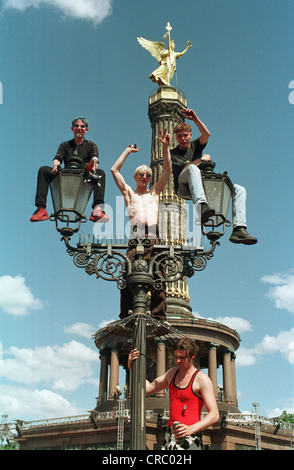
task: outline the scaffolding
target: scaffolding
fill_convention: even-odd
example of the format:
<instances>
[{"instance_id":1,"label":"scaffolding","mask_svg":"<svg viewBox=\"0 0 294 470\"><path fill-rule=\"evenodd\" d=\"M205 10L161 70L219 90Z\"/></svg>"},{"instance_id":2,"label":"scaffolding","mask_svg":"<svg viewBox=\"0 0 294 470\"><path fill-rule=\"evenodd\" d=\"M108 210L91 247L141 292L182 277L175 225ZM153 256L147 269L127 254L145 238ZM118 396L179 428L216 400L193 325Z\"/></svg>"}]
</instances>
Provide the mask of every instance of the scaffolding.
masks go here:
<instances>
[{"instance_id":1,"label":"scaffolding","mask_svg":"<svg viewBox=\"0 0 294 470\"><path fill-rule=\"evenodd\" d=\"M16 420L15 422L7 422L7 415L2 415L2 421L0 425L0 450L7 444L17 443L16 449L20 447L17 442L27 431L35 431L42 430L63 425L73 425L79 423L84 426L86 422L90 422L97 430L104 421L117 420L117 450L123 450L125 429L125 424L131 420L131 410L126 407L126 399L119 399L117 408L113 410L103 412L91 411L90 414L47 419L31 421ZM294 443L293 439L294 433L294 424L280 421L279 418L270 418L264 417L258 414L256 408L254 413L243 414L241 413L226 413L222 419L224 427L227 424L243 427L248 427L255 430L255 450L261 450L261 431L265 430L270 432L274 435L279 434L289 438L290 448L294 449ZM146 410L146 419L158 422L158 410ZM169 410L163 410L162 415L162 419L165 425L169 418ZM207 413L202 411L201 418L202 420Z\"/></svg>"}]
</instances>

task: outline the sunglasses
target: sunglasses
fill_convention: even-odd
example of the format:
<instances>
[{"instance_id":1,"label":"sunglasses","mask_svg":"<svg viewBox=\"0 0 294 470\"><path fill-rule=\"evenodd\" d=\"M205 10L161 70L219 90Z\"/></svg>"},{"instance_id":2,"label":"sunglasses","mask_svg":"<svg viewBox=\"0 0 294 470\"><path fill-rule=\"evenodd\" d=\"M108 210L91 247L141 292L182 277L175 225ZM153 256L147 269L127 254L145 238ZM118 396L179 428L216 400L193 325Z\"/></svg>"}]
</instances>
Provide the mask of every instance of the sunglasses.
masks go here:
<instances>
[{"instance_id":1,"label":"sunglasses","mask_svg":"<svg viewBox=\"0 0 294 470\"><path fill-rule=\"evenodd\" d=\"M151 174L144 172L140 172L139 175L140 177L144 177L145 174L147 178L151 178Z\"/></svg>"},{"instance_id":2,"label":"sunglasses","mask_svg":"<svg viewBox=\"0 0 294 470\"><path fill-rule=\"evenodd\" d=\"M86 128L86 125L81 125L75 124L74 127L76 128L81 127L82 128Z\"/></svg>"}]
</instances>

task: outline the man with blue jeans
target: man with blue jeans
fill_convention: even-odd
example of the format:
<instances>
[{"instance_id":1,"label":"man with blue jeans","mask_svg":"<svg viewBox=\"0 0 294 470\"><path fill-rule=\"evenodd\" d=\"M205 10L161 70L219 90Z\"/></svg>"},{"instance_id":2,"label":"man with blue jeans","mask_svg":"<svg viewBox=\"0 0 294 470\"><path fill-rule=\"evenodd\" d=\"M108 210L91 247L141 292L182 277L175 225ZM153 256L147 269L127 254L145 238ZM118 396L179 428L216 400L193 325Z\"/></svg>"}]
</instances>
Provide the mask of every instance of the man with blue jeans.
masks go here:
<instances>
[{"instance_id":1,"label":"man with blue jeans","mask_svg":"<svg viewBox=\"0 0 294 470\"><path fill-rule=\"evenodd\" d=\"M214 209L208 206L202 183L201 171L198 168L203 161L210 161L211 158L209 154L202 155L204 149L210 136L210 133L206 126L201 122L194 110L186 108L181 110L185 118L193 121L199 130L201 135L197 139L192 141L192 133L191 126L185 122L180 123L174 127L175 135L179 145L171 150L172 166L175 189L175 193L180 197L186 199L191 199L196 208L200 205L201 209L201 223L205 224L215 213ZM240 185L234 184L232 196L232 208L233 230L229 240L233 243L241 243L247 245L251 245L257 243L257 238L253 237L247 233L246 210L246 189Z\"/></svg>"}]
</instances>

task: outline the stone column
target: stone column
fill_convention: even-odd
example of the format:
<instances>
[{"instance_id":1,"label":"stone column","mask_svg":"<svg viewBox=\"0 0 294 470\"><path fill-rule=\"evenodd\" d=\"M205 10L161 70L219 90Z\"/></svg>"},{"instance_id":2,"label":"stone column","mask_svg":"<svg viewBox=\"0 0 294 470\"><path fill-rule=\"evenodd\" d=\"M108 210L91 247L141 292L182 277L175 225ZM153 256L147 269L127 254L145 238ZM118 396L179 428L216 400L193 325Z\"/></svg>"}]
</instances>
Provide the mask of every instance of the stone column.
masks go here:
<instances>
[{"instance_id":1,"label":"stone column","mask_svg":"<svg viewBox=\"0 0 294 470\"><path fill-rule=\"evenodd\" d=\"M195 367L200 370L201 368L200 357L198 356L196 356L195 360L194 358Z\"/></svg>"},{"instance_id":2,"label":"stone column","mask_svg":"<svg viewBox=\"0 0 294 470\"><path fill-rule=\"evenodd\" d=\"M109 400L114 400L116 395L116 387L119 380L119 350L117 346L116 346L111 349L110 364L110 373L109 394Z\"/></svg>"},{"instance_id":3,"label":"stone column","mask_svg":"<svg viewBox=\"0 0 294 470\"><path fill-rule=\"evenodd\" d=\"M158 138L161 131L167 130L171 137L171 149L178 144L173 130L176 125L185 120L180 110L187 105L187 100L178 90L171 86L164 86L158 88L156 92L149 97L149 102L148 115L150 120L152 132L151 159L151 168L153 172L152 184L157 182L163 170L163 154L162 145ZM183 199L179 199L175 193L174 189L173 176L171 175L165 187L160 196L159 213L158 222L161 244L174 245L187 244L187 238L186 227L187 223L186 216L186 203ZM188 280L185 275L180 281L167 283L166 287L167 307L167 318L189 317L193 318L191 311Z\"/></svg>"},{"instance_id":4,"label":"stone column","mask_svg":"<svg viewBox=\"0 0 294 470\"><path fill-rule=\"evenodd\" d=\"M98 402L99 404L104 402L107 401L107 395L108 373L108 355L109 351L105 349L104 349L100 351L100 374L99 391L99 395Z\"/></svg>"},{"instance_id":5,"label":"stone column","mask_svg":"<svg viewBox=\"0 0 294 470\"><path fill-rule=\"evenodd\" d=\"M214 343L211 343L207 346L209 347L208 360L208 374L212 382L214 391L214 395L218 401L217 379L217 351L216 351L218 344Z\"/></svg>"},{"instance_id":6,"label":"stone column","mask_svg":"<svg viewBox=\"0 0 294 470\"><path fill-rule=\"evenodd\" d=\"M231 350L229 349L225 349L223 355L223 380L224 394L224 398L225 402L232 403L232 375L231 354Z\"/></svg>"},{"instance_id":7,"label":"stone column","mask_svg":"<svg viewBox=\"0 0 294 470\"><path fill-rule=\"evenodd\" d=\"M235 362L236 356L233 352L231 356L232 374L232 389L233 401L235 406L238 406L237 390L236 377Z\"/></svg>"},{"instance_id":8,"label":"stone column","mask_svg":"<svg viewBox=\"0 0 294 470\"><path fill-rule=\"evenodd\" d=\"M164 342L158 340L157 345L157 377L163 375L166 371L166 348ZM166 392L167 391L163 390L155 394L158 397L166 397Z\"/></svg>"}]
</instances>

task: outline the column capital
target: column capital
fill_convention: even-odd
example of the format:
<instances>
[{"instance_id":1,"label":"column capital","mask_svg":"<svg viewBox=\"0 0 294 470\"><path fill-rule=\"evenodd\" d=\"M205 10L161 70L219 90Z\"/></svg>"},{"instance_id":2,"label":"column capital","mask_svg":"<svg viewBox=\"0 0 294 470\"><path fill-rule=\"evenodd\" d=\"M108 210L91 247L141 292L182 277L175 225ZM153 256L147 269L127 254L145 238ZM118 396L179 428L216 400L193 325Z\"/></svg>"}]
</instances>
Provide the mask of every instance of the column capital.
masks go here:
<instances>
[{"instance_id":1,"label":"column capital","mask_svg":"<svg viewBox=\"0 0 294 470\"><path fill-rule=\"evenodd\" d=\"M227 347L224 347L222 351L224 355L228 355L228 354L232 355L234 352L231 348Z\"/></svg>"}]
</instances>

